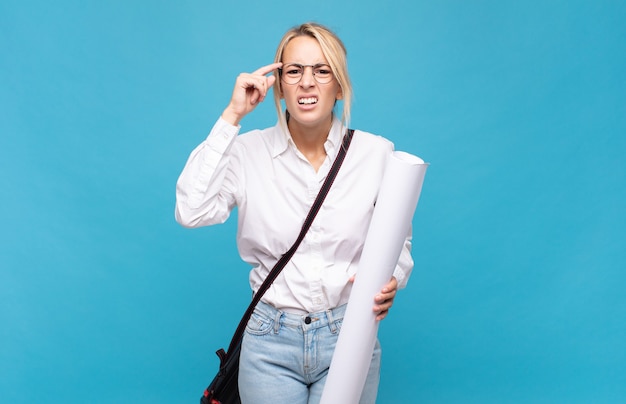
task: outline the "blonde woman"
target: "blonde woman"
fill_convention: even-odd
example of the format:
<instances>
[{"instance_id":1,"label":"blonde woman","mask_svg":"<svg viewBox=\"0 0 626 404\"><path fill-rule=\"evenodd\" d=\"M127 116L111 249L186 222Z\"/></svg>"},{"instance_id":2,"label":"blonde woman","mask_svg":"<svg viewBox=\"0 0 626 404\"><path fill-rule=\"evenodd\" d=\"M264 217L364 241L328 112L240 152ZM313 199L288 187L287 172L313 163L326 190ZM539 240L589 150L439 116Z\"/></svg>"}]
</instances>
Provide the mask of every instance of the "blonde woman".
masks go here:
<instances>
[{"instance_id":1,"label":"blonde woman","mask_svg":"<svg viewBox=\"0 0 626 404\"><path fill-rule=\"evenodd\" d=\"M237 77L230 102L207 137L191 154L177 183L176 220L185 227L205 226L225 222L234 206L238 208L238 246L242 259L252 266L249 278L252 290L256 291L274 264L296 239L303 221L333 162L349 123L352 91L347 69L346 50L341 40L327 28L319 24L307 23L289 30L279 44L274 62L251 73L242 73ZM282 402L293 404L319 402L354 278L358 271L360 257L386 162L393 150L393 144L384 138L357 130L341 169L321 209L298 250L257 306L244 335L240 356L239 387L242 402L257 404ZM410 254L411 238L409 234L391 281L372 300L373 310L380 321L387 315L398 289L405 286L414 264ZM266 99L272 86L279 122L273 127L240 134L240 121ZM362 397L361 403L375 403L378 386L381 351L377 343ZM334 114L338 100L342 104L341 119Z\"/></svg>"}]
</instances>

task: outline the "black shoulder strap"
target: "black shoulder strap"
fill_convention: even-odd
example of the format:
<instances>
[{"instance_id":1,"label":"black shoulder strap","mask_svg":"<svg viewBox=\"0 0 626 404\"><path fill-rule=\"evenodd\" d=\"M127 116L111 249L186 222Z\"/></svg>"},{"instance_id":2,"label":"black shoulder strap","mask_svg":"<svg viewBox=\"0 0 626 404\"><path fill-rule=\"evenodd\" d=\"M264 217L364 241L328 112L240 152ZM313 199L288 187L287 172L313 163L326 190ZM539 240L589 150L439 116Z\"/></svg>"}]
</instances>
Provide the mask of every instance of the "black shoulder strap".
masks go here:
<instances>
[{"instance_id":1,"label":"black shoulder strap","mask_svg":"<svg viewBox=\"0 0 626 404\"><path fill-rule=\"evenodd\" d=\"M256 293L241 320L234 334L229 346L227 353L230 353L240 342L247 324L257 304L287 263L292 257L305 236L320 208L344 160L353 136L354 130L348 129L343 139L341 147L331 168L304 222L301 230L296 240L289 250L285 253L274 266ZM221 359L222 355L218 352Z\"/></svg>"}]
</instances>

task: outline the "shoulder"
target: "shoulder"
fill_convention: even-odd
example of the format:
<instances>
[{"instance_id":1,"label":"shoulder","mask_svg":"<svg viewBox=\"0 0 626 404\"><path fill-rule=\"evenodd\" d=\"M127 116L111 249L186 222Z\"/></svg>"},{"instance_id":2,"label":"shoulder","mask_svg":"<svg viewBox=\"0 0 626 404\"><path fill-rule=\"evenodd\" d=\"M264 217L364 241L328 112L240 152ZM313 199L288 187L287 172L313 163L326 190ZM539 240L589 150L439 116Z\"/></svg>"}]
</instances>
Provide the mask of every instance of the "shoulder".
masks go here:
<instances>
[{"instance_id":1,"label":"shoulder","mask_svg":"<svg viewBox=\"0 0 626 404\"><path fill-rule=\"evenodd\" d=\"M237 139L237 141L243 144L256 144L266 142L269 137L273 136L275 129L274 127L271 127L263 129L253 129L240 134Z\"/></svg>"},{"instance_id":2,"label":"shoulder","mask_svg":"<svg viewBox=\"0 0 626 404\"><path fill-rule=\"evenodd\" d=\"M361 130L356 129L353 137L353 141L357 147L367 149L372 152L389 153L394 150L394 144L388 139L382 136L374 134Z\"/></svg>"},{"instance_id":3,"label":"shoulder","mask_svg":"<svg viewBox=\"0 0 626 404\"><path fill-rule=\"evenodd\" d=\"M278 142L280 142L280 133L276 126L263 129L254 129L240 134L235 141L235 148L242 150L251 150L255 151L264 150L273 150Z\"/></svg>"},{"instance_id":4,"label":"shoulder","mask_svg":"<svg viewBox=\"0 0 626 404\"><path fill-rule=\"evenodd\" d=\"M351 144L347 154L349 157L349 164L353 164L360 167L361 170L369 170L378 171L385 167L388 160L394 150L394 146L392 142L385 137L360 130L355 130Z\"/></svg>"}]
</instances>

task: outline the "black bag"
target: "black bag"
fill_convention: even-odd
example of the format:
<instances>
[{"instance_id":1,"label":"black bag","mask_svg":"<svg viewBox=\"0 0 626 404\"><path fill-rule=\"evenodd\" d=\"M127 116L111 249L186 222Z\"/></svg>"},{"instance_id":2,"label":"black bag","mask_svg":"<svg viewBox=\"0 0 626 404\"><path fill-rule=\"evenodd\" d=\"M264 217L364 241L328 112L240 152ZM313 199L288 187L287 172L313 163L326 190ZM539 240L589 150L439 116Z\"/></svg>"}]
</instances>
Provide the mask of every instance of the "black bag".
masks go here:
<instances>
[{"instance_id":1,"label":"black bag","mask_svg":"<svg viewBox=\"0 0 626 404\"><path fill-rule=\"evenodd\" d=\"M243 316L234 334L227 351L220 349L216 352L220 360L219 371L200 399L200 404L240 404L241 400L239 396L238 381L239 362L241 343L246 326L258 302L291 258L306 234L321 206L330 188L345 157L348 148L351 142L354 130L348 129L343 139L342 145L330 170L304 222L298 237L290 249L279 259L253 297L252 301Z\"/></svg>"},{"instance_id":2,"label":"black bag","mask_svg":"<svg viewBox=\"0 0 626 404\"><path fill-rule=\"evenodd\" d=\"M222 349L218 350L217 354L220 358L220 367L218 373L205 391L200 401L201 404L241 404L238 388L238 379L239 361L241 342L231 351L229 348L229 355Z\"/></svg>"}]
</instances>

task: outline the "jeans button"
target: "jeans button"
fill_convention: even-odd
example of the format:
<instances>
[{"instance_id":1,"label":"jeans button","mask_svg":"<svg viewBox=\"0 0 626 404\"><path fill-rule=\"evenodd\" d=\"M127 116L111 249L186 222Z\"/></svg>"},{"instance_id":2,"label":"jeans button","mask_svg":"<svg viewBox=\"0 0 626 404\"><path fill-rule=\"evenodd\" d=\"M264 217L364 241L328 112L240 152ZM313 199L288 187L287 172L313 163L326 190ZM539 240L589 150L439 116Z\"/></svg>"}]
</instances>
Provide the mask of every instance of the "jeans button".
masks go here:
<instances>
[{"instance_id":1,"label":"jeans button","mask_svg":"<svg viewBox=\"0 0 626 404\"><path fill-rule=\"evenodd\" d=\"M308 315L304 320L305 324L308 324L306 325L310 324L312 320L311 319Z\"/></svg>"}]
</instances>

